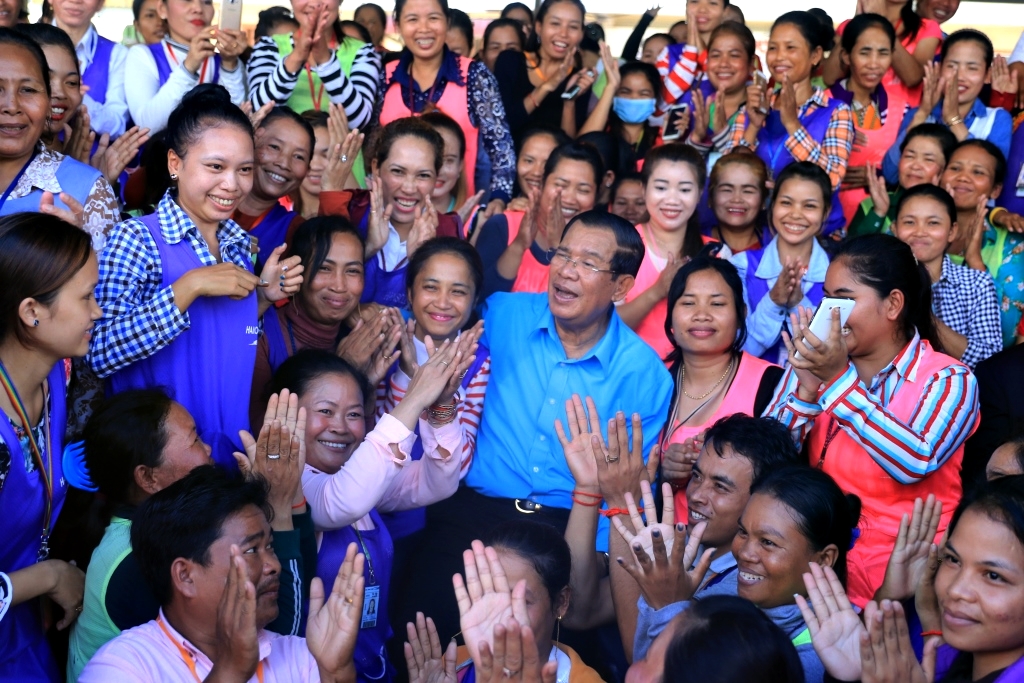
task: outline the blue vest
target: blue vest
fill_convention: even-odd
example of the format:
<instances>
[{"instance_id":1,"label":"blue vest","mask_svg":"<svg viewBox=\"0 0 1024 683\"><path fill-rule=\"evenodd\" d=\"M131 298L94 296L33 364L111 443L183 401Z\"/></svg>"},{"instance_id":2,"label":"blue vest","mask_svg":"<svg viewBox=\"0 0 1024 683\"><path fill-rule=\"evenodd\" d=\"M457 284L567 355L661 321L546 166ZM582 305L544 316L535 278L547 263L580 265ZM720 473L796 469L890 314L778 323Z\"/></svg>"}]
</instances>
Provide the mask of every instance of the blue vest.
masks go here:
<instances>
[{"instance_id":1,"label":"blue vest","mask_svg":"<svg viewBox=\"0 0 1024 683\"><path fill-rule=\"evenodd\" d=\"M151 52L154 58L157 67L160 86L163 86L168 80L172 71L172 67L167 58L163 41L147 46ZM214 69L212 83L219 83L220 70L221 66L221 57L219 53L214 55Z\"/></svg>"},{"instance_id":2,"label":"blue vest","mask_svg":"<svg viewBox=\"0 0 1024 683\"><path fill-rule=\"evenodd\" d=\"M1024 214L1024 126L1018 126L1012 136L1009 156L1007 160L1007 175L1004 187L997 202L998 205L1018 214Z\"/></svg>"},{"instance_id":3,"label":"blue vest","mask_svg":"<svg viewBox=\"0 0 1024 683\"><path fill-rule=\"evenodd\" d=\"M66 155L62 160L55 174L57 181L64 192L70 195L81 204L85 206L95 183L102 175L100 171L88 165L82 163ZM20 212L38 212L43 190L34 187L31 192L23 197L15 198L9 198L0 209L0 215L7 215ZM59 195L54 195L54 205L63 209L69 209L60 199Z\"/></svg>"},{"instance_id":4,"label":"blue vest","mask_svg":"<svg viewBox=\"0 0 1024 683\"><path fill-rule=\"evenodd\" d=\"M259 250L255 269L257 273L261 272L265 262L274 249L285 243L288 229L296 215L294 211L289 211L279 204L275 204L257 225L249 230L249 234L258 238L259 242Z\"/></svg>"},{"instance_id":5,"label":"blue vest","mask_svg":"<svg viewBox=\"0 0 1024 683\"><path fill-rule=\"evenodd\" d=\"M746 252L747 256L747 268L745 280L749 308L748 315L752 313L759 303L770 291L767 281L756 276L756 272L764 254L764 248L757 250L750 250ZM823 283L813 283L805 295L812 304L818 305L824 296ZM778 364L783 344L781 336L774 346L761 355L761 359Z\"/></svg>"},{"instance_id":6,"label":"blue vest","mask_svg":"<svg viewBox=\"0 0 1024 683\"><path fill-rule=\"evenodd\" d=\"M88 95L99 104L105 104L109 80L110 65L112 53L115 46L114 42L101 36L97 35L97 42L95 52L91 63L82 75L82 84L89 86Z\"/></svg>"}]
</instances>

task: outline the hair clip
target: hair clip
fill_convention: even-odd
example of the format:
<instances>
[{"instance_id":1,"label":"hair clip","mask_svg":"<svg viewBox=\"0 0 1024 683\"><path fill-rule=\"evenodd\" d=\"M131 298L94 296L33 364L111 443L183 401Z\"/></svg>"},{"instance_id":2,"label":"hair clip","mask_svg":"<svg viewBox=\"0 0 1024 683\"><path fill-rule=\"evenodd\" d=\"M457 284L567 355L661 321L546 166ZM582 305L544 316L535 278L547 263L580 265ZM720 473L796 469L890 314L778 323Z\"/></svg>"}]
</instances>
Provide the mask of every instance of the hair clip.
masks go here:
<instances>
[{"instance_id":1,"label":"hair clip","mask_svg":"<svg viewBox=\"0 0 1024 683\"><path fill-rule=\"evenodd\" d=\"M851 536L851 540L850 545L848 551L853 549L857 541L860 537L861 533L861 529L859 527L855 527L852 531Z\"/></svg>"},{"instance_id":2,"label":"hair clip","mask_svg":"<svg viewBox=\"0 0 1024 683\"><path fill-rule=\"evenodd\" d=\"M91 480L85 460L84 449L84 441L78 441L67 444L63 452L62 462L64 477L71 486L86 491L95 492L99 489Z\"/></svg>"}]
</instances>

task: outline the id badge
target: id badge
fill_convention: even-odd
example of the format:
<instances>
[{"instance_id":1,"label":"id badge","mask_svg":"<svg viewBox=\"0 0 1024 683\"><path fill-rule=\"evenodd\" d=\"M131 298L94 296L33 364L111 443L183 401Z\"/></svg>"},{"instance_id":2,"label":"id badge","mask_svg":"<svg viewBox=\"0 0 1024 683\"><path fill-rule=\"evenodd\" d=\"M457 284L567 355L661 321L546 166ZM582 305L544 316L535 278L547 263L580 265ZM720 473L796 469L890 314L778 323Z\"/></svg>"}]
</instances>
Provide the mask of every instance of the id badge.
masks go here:
<instances>
[{"instance_id":1,"label":"id badge","mask_svg":"<svg viewBox=\"0 0 1024 683\"><path fill-rule=\"evenodd\" d=\"M377 623L379 602L380 586L376 585L367 585L364 590L364 597L360 628L362 629L375 627Z\"/></svg>"}]
</instances>

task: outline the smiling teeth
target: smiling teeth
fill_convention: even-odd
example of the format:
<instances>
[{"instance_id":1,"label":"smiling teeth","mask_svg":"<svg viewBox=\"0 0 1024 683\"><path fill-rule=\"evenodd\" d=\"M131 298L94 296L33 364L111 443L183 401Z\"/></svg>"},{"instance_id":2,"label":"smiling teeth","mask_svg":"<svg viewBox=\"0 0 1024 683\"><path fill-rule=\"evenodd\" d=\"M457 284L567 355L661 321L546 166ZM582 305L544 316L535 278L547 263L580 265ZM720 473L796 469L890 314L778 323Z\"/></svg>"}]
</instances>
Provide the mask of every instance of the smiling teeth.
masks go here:
<instances>
[{"instance_id":1,"label":"smiling teeth","mask_svg":"<svg viewBox=\"0 0 1024 683\"><path fill-rule=\"evenodd\" d=\"M319 443L329 448L341 450L347 449L349 445L344 443L338 442L334 442L322 440L318 440L318 444Z\"/></svg>"},{"instance_id":2,"label":"smiling teeth","mask_svg":"<svg viewBox=\"0 0 1024 683\"><path fill-rule=\"evenodd\" d=\"M695 520L700 521L704 521L708 519L708 517L697 512L691 509L690 514Z\"/></svg>"},{"instance_id":3,"label":"smiling teeth","mask_svg":"<svg viewBox=\"0 0 1024 683\"><path fill-rule=\"evenodd\" d=\"M407 208L411 208L416 206L417 202L408 200L395 199L395 203L403 207Z\"/></svg>"},{"instance_id":4,"label":"smiling teeth","mask_svg":"<svg viewBox=\"0 0 1024 683\"><path fill-rule=\"evenodd\" d=\"M66 108L55 107L51 107L51 114L59 116L64 114L66 110Z\"/></svg>"},{"instance_id":5,"label":"smiling teeth","mask_svg":"<svg viewBox=\"0 0 1024 683\"><path fill-rule=\"evenodd\" d=\"M740 570L739 575L743 580L748 581L755 582L763 580L764 577L758 576L741 571Z\"/></svg>"},{"instance_id":6,"label":"smiling teeth","mask_svg":"<svg viewBox=\"0 0 1024 683\"><path fill-rule=\"evenodd\" d=\"M234 203L234 199L223 199L215 197L210 197L214 202L221 206L226 207L232 206Z\"/></svg>"},{"instance_id":7,"label":"smiling teeth","mask_svg":"<svg viewBox=\"0 0 1024 683\"><path fill-rule=\"evenodd\" d=\"M279 183L283 183L287 181L285 177L275 173L271 172L267 172L267 175L274 181Z\"/></svg>"}]
</instances>

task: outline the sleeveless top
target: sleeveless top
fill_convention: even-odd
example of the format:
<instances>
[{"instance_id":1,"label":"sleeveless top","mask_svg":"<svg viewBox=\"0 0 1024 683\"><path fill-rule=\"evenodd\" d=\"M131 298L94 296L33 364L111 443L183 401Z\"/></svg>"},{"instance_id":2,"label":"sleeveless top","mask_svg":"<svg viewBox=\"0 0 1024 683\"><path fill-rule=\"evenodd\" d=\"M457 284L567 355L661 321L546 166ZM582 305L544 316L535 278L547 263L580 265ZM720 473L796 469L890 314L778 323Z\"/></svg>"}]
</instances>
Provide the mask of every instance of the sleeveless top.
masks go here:
<instances>
[{"instance_id":1,"label":"sleeveless top","mask_svg":"<svg viewBox=\"0 0 1024 683\"><path fill-rule=\"evenodd\" d=\"M73 197L84 207L88 204L88 199L97 180L102 177L102 173L93 167L78 161L68 156L64 156L55 174L56 179L62 190ZM43 190L34 187L27 195L16 198L8 198L0 208L0 216L21 212L38 212ZM53 198L54 205L59 208L69 209L60 199L59 195L55 194Z\"/></svg>"},{"instance_id":2,"label":"sleeveless top","mask_svg":"<svg viewBox=\"0 0 1024 683\"><path fill-rule=\"evenodd\" d=\"M92 61L89 66L82 75L82 84L89 87L88 95L99 104L105 104L109 80L110 64L112 54L115 44L114 42L97 34L96 46Z\"/></svg>"},{"instance_id":3,"label":"sleeveless top","mask_svg":"<svg viewBox=\"0 0 1024 683\"><path fill-rule=\"evenodd\" d=\"M449 82L445 86L441 97L436 104L436 108L456 121L465 134L466 147L463 159L462 177L466 184L468 197L475 194L475 173L479 139L479 129L470 122L467 86ZM396 83L392 80L400 60L394 60L386 66L386 88L380 118L380 125L383 126L397 119L416 115L404 102L400 84ZM464 83L468 83L468 73L471 60L465 57L458 56L460 72Z\"/></svg>"},{"instance_id":4,"label":"sleeveless top","mask_svg":"<svg viewBox=\"0 0 1024 683\"><path fill-rule=\"evenodd\" d=\"M276 202L260 220L248 230L249 234L258 238L259 242L259 250L257 257L255 271L261 273L266 259L276 248L285 243L288 229L295 217L295 212L289 210Z\"/></svg>"},{"instance_id":5,"label":"sleeveless top","mask_svg":"<svg viewBox=\"0 0 1024 683\"><path fill-rule=\"evenodd\" d=\"M511 292L546 293L548 288L548 277L550 265L540 264L528 248L524 253ZM520 229L525 213L517 211L505 211L504 215L508 224L508 246L513 243Z\"/></svg>"}]
</instances>

